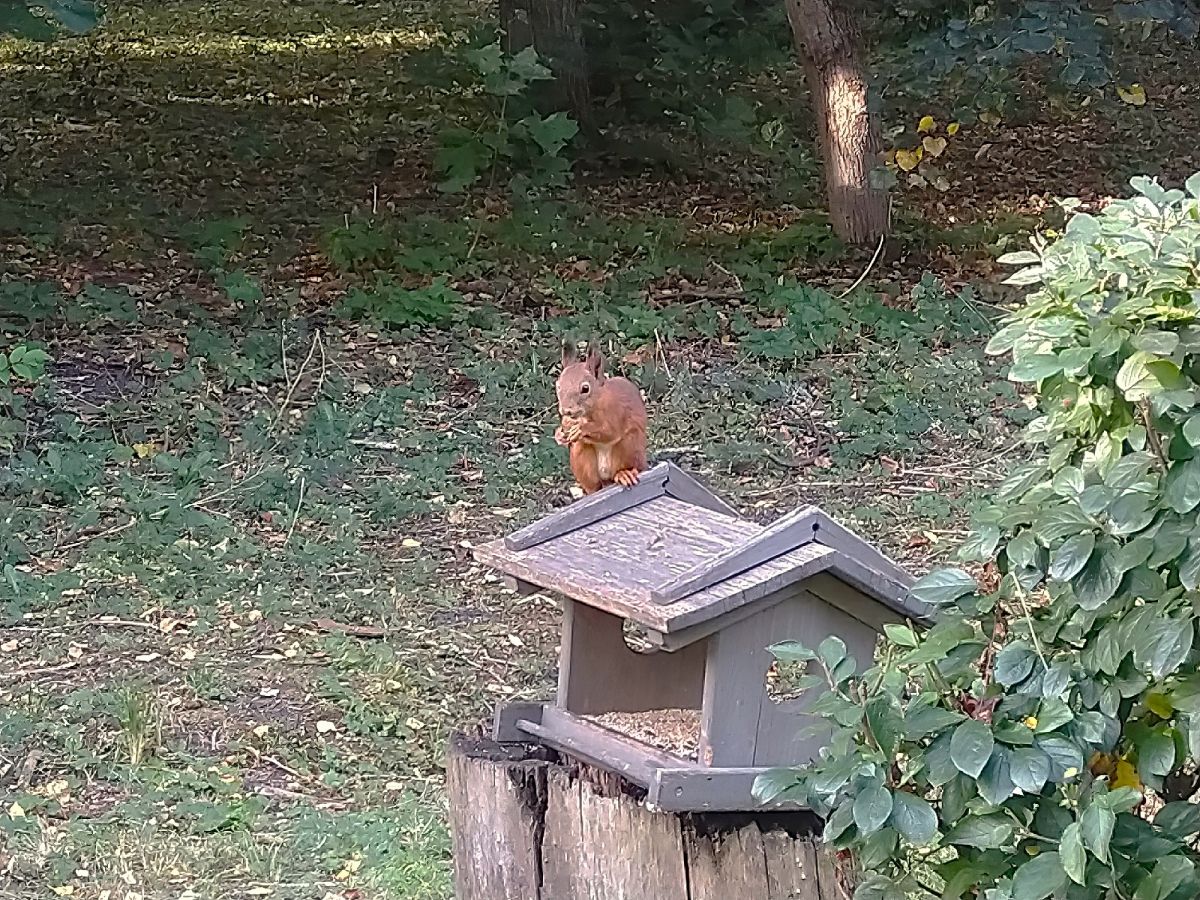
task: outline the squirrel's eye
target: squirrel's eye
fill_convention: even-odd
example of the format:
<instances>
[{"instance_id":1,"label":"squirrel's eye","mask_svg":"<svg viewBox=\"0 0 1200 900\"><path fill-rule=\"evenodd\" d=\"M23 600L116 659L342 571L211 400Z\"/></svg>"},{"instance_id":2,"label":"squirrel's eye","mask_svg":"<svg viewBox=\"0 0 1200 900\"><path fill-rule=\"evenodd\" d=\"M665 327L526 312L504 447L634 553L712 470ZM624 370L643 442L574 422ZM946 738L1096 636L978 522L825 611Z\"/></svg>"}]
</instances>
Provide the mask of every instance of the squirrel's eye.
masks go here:
<instances>
[{"instance_id":1,"label":"squirrel's eye","mask_svg":"<svg viewBox=\"0 0 1200 900\"><path fill-rule=\"evenodd\" d=\"M586 394L590 392L590 384L585 382L585 383L581 384L580 389L580 394Z\"/></svg>"}]
</instances>

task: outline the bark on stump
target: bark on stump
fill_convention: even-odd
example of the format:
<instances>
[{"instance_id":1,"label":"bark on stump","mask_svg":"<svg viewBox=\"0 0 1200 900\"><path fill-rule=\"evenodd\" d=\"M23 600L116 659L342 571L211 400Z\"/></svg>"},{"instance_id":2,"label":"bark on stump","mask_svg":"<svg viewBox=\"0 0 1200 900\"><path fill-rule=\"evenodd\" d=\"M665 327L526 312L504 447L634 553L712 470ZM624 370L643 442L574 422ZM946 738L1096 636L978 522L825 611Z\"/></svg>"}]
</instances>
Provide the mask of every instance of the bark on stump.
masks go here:
<instances>
[{"instance_id":1,"label":"bark on stump","mask_svg":"<svg viewBox=\"0 0 1200 900\"><path fill-rule=\"evenodd\" d=\"M446 763L457 900L731 900L846 900L850 894L831 855L819 845L820 820L808 813L680 815L650 812L640 802L637 789L611 775L561 758L541 746L507 745L457 735L452 738Z\"/></svg>"}]
</instances>

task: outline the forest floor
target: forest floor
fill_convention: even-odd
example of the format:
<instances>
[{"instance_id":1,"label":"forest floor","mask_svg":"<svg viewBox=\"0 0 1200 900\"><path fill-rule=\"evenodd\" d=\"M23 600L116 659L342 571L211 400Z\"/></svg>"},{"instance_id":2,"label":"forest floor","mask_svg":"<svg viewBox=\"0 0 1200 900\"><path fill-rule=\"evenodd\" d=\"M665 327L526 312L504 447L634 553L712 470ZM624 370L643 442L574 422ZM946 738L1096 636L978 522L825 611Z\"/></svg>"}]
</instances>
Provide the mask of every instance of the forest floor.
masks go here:
<instances>
[{"instance_id":1,"label":"forest floor","mask_svg":"<svg viewBox=\"0 0 1200 900\"><path fill-rule=\"evenodd\" d=\"M695 471L749 516L765 521L803 502L818 502L920 572L953 549L968 515L1021 453L1014 434L1032 413L982 346L1007 301L994 257L1017 247L1063 195L1098 203L1143 171L1176 182L1197 169L1195 57L1145 59L1146 106L1101 101L1070 117L1031 97L1021 123L964 128L944 155L948 192L909 190L900 199L910 237L898 259L878 264L848 297L868 258L841 251L818 215L819 190L771 203L717 172L615 179L584 171L564 198L516 208L497 195L462 203L436 193L429 171L429 137L443 114L405 68L410 55L443 39L423 6L187 0L165 5L115 3L97 36L39 47L0 39L0 346L44 345L53 362L0 415L0 898L447 898L450 878L439 763L449 729L478 722L498 699L544 696L553 680L558 613L548 598L513 596L471 559L471 544L500 535L571 499L564 457L553 441L553 382L561 334L607 334L612 363L644 386L650 411L652 452ZM382 328L370 310L437 312L426 327Z\"/></svg>"}]
</instances>

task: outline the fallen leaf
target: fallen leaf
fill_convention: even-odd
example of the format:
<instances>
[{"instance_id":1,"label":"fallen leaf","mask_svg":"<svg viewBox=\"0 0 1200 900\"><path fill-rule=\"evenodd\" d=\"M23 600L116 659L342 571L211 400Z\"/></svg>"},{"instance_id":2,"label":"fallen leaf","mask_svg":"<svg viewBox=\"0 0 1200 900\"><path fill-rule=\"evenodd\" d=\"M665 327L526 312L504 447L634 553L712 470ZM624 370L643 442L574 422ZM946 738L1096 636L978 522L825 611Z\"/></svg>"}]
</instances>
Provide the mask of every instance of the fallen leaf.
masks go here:
<instances>
[{"instance_id":1,"label":"fallen leaf","mask_svg":"<svg viewBox=\"0 0 1200 900\"><path fill-rule=\"evenodd\" d=\"M924 134L931 133L936 126L936 120L931 115L926 115L920 119L918 126L918 132Z\"/></svg>"},{"instance_id":2,"label":"fallen leaf","mask_svg":"<svg viewBox=\"0 0 1200 900\"><path fill-rule=\"evenodd\" d=\"M952 136L956 135L959 131L961 127L960 123L956 122L952 122L947 126L946 130L948 135Z\"/></svg>"},{"instance_id":3,"label":"fallen leaf","mask_svg":"<svg viewBox=\"0 0 1200 900\"><path fill-rule=\"evenodd\" d=\"M252 730L254 735L260 738L266 737L270 730L269 725L264 724L256 727Z\"/></svg>"},{"instance_id":4,"label":"fallen leaf","mask_svg":"<svg viewBox=\"0 0 1200 900\"><path fill-rule=\"evenodd\" d=\"M896 151L896 161L898 166L905 172L911 172L917 167L920 161L922 153L921 147L916 150L900 149Z\"/></svg>"},{"instance_id":5,"label":"fallen leaf","mask_svg":"<svg viewBox=\"0 0 1200 900\"><path fill-rule=\"evenodd\" d=\"M948 144L946 138L939 136L926 136L922 142L922 146L929 155L935 157L940 156L945 150Z\"/></svg>"},{"instance_id":6,"label":"fallen leaf","mask_svg":"<svg viewBox=\"0 0 1200 900\"><path fill-rule=\"evenodd\" d=\"M156 443L152 442L146 443L135 443L130 445L138 459L145 459L152 458L158 452Z\"/></svg>"},{"instance_id":7,"label":"fallen leaf","mask_svg":"<svg viewBox=\"0 0 1200 900\"><path fill-rule=\"evenodd\" d=\"M17 802L15 802L8 808L8 814L11 819L21 819L25 818L25 811L21 805Z\"/></svg>"},{"instance_id":8,"label":"fallen leaf","mask_svg":"<svg viewBox=\"0 0 1200 900\"><path fill-rule=\"evenodd\" d=\"M0 643L0 650L7 653L17 649L19 645L19 641L16 638Z\"/></svg>"},{"instance_id":9,"label":"fallen leaf","mask_svg":"<svg viewBox=\"0 0 1200 900\"><path fill-rule=\"evenodd\" d=\"M1147 100L1147 96L1145 90L1140 84L1135 83L1126 88L1117 85L1117 91L1121 100L1128 104L1136 106L1144 106Z\"/></svg>"},{"instance_id":10,"label":"fallen leaf","mask_svg":"<svg viewBox=\"0 0 1200 900\"><path fill-rule=\"evenodd\" d=\"M402 540L402 546L406 548L415 548L421 546L421 542L415 539L411 538L406 538Z\"/></svg>"},{"instance_id":11,"label":"fallen leaf","mask_svg":"<svg viewBox=\"0 0 1200 900\"><path fill-rule=\"evenodd\" d=\"M316 729L319 734L327 734L336 731L336 726L333 722L326 720L320 720L316 722Z\"/></svg>"}]
</instances>

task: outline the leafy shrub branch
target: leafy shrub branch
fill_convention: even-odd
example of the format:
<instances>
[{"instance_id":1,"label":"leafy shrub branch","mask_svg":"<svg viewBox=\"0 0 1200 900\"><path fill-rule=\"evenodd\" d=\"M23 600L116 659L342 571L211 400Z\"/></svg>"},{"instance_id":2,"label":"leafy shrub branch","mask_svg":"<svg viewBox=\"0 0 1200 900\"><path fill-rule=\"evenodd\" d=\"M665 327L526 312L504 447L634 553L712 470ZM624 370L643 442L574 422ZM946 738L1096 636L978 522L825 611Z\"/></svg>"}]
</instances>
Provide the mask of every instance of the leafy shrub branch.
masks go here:
<instances>
[{"instance_id":1,"label":"leafy shrub branch","mask_svg":"<svg viewBox=\"0 0 1200 900\"><path fill-rule=\"evenodd\" d=\"M1041 411L1024 435L1036 458L1009 476L961 549L963 558L989 562L981 579L956 568L937 570L919 581L912 592L936 608L936 621L926 632L894 624L875 664L861 672L835 637L813 652L790 642L773 648L779 658L810 660L828 689L813 707L833 736L819 760L803 771L775 771L757 784L762 797L799 797L827 816L825 839L851 853L860 871L855 899L982 898L989 900L1183 900L1200 896L1195 840L1200 831L1200 806L1186 801L1200 788L1200 650L1195 639L1200 591L1200 173L1180 192L1137 177L1134 197L1112 203L1100 214L1075 213L1059 240L1004 259L1023 266L1009 281L1035 288L989 344L989 353L1012 353L1011 380L1034 384Z\"/></svg>"}]
</instances>

